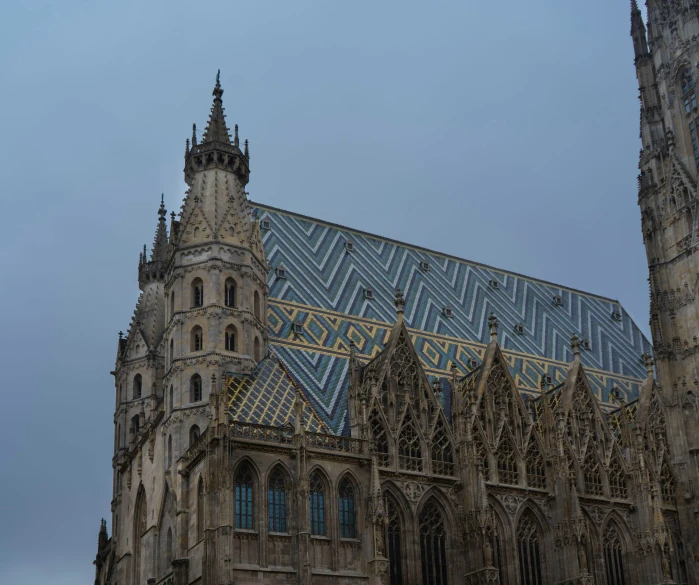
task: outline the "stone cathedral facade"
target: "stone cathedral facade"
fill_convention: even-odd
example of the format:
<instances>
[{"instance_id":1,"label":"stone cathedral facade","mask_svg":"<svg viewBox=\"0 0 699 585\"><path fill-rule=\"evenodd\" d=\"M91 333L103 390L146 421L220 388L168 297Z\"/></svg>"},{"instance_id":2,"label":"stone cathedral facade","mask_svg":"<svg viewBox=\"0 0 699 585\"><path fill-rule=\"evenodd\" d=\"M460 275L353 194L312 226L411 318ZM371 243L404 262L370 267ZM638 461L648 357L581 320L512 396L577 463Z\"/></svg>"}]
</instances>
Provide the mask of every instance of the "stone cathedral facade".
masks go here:
<instances>
[{"instance_id":1,"label":"stone cathedral facade","mask_svg":"<svg viewBox=\"0 0 699 585\"><path fill-rule=\"evenodd\" d=\"M355 585L561 585L699 585L699 302L697 176L699 161L699 3L692 0L648 0L648 27L632 0L632 34L641 103L639 202L649 267L653 348L617 301L468 261L252 202L245 191L250 171L249 145L227 129L218 77L206 131L187 140L184 174L188 187L180 213L169 218L161 202L152 250L143 249L138 266L139 299L127 333L119 336L116 360L111 537L103 520L96 559L96 585L227 585L236 584Z\"/></svg>"}]
</instances>

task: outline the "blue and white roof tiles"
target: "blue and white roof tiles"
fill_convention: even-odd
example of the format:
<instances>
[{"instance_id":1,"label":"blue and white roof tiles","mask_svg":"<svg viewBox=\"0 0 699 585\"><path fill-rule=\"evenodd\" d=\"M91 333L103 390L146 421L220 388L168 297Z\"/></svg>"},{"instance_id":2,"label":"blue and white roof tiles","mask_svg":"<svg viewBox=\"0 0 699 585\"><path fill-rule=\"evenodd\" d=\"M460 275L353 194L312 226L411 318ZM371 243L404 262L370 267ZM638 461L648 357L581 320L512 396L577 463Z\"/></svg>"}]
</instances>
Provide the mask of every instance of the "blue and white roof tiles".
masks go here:
<instances>
[{"instance_id":1,"label":"blue and white roof tiles","mask_svg":"<svg viewBox=\"0 0 699 585\"><path fill-rule=\"evenodd\" d=\"M594 379L597 371L599 397L606 402L609 389L616 384L629 401L637 397L640 382L647 375L640 357L651 345L617 301L560 286L255 203L259 220L270 225L261 232L269 266L271 349L284 361L325 423L335 433L344 433L347 405L347 352L350 338L357 344L359 356L367 361L381 349L395 318L394 295L396 287L404 291L406 302L404 318L428 373L446 373L453 360L465 375L470 369L468 357L480 358L489 339L487 317L494 312L500 324L498 342L505 353L516 381L524 391L538 387L535 378L546 372L563 381L567 362L571 361L570 338L574 334L589 341L590 349L582 352L582 362ZM291 334L293 321L304 322L304 336ZM285 268L285 278L278 277L276 269ZM452 308L452 317L445 317L444 307ZM515 332L516 324L525 326L522 334ZM373 299L366 298L366 288L373 290ZM555 296L561 297L562 305L554 303ZM620 321L612 317L614 311L620 313ZM429 271L420 265L429 262Z\"/></svg>"}]
</instances>

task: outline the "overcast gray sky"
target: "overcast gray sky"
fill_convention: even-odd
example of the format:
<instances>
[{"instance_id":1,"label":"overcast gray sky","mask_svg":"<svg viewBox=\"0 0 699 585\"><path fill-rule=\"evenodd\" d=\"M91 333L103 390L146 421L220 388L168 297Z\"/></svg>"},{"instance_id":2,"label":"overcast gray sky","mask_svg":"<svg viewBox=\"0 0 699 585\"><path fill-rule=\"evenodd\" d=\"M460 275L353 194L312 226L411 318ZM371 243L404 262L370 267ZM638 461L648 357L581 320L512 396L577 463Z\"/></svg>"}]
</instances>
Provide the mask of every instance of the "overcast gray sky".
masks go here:
<instances>
[{"instance_id":1,"label":"overcast gray sky","mask_svg":"<svg viewBox=\"0 0 699 585\"><path fill-rule=\"evenodd\" d=\"M456 2L366 1L84 2L6 2L0 13L0 164L2 168L0 254L2 405L0 412L0 582L15 585L49 582L55 585L92 583L99 519L110 515L113 393L112 376L118 330L126 330L137 296L137 260L142 244L152 242L161 191L169 209L179 210L184 188L182 176L184 143L193 121L205 127L216 69L220 68L229 126L239 123L242 137L251 139L251 199L618 299L647 333L648 305L647 277L636 199L639 112L629 24L629 0Z\"/></svg>"}]
</instances>

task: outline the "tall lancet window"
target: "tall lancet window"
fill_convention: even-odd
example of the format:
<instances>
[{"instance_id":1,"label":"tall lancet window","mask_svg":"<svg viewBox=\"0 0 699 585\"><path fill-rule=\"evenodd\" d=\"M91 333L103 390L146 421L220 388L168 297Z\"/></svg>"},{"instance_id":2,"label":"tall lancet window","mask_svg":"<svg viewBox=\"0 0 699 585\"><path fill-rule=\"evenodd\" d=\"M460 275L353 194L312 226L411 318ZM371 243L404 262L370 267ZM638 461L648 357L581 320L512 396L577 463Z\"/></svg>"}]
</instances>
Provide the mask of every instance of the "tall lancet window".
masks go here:
<instances>
[{"instance_id":1,"label":"tall lancet window","mask_svg":"<svg viewBox=\"0 0 699 585\"><path fill-rule=\"evenodd\" d=\"M386 551L389 562L389 579L390 585L403 585L402 573L401 524L398 508L390 496L387 500L386 548Z\"/></svg>"},{"instance_id":2,"label":"tall lancet window","mask_svg":"<svg viewBox=\"0 0 699 585\"><path fill-rule=\"evenodd\" d=\"M618 456L614 456L610 464L609 477L610 493L613 498L617 498L624 499L628 497L628 491L625 473L619 460Z\"/></svg>"},{"instance_id":3,"label":"tall lancet window","mask_svg":"<svg viewBox=\"0 0 699 585\"><path fill-rule=\"evenodd\" d=\"M422 510L419 517L420 531L420 544L422 585L448 585L447 579L448 567L446 555L446 534L443 517L440 509L434 501L429 501Z\"/></svg>"},{"instance_id":4,"label":"tall lancet window","mask_svg":"<svg viewBox=\"0 0 699 585\"><path fill-rule=\"evenodd\" d=\"M310 531L312 535L316 535L325 536L326 532L325 519L325 493L324 484L319 474L315 473L312 477L310 483L309 499L310 515Z\"/></svg>"},{"instance_id":5,"label":"tall lancet window","mask_svg":"<svg viewBox=\"0 0 699 585\"><path fill-rule=\"evenodd\" d=\"M246 462L239 469L236 475L235 484L235 527L241 529L253 529L253 479L250 467Z\"/></svg>"},{"instance_id":6,"label":"tall lancet window","mask_svg":"<svg viewBox=\"0 0 699 585\"><path fill-rule=\"evenodd\" d=\"M284 476L280 470L276 469L272 474L269 481L268 497L269 519L269 532L287 533L286 522L286 482Z\"/></svg>"},{"instance_id":7,"label":"tall lancet window","mask_svg":"<svg viewBox=\"0 0 699 585\"><path fill-rule=\"evenodd\" d=\"M378 411L376 408L372 410L370 417L369 424L371 430L372 446L377 458L377 462L380 467L389 467L389 450L388 441L385 428Z\"/></svg>"},{"instance_id":8,"label":"tall lancet window","mask_svg":"<svg viewBox=\"0 0 699 585\"><path fill-rule=\"evenodd\" d=\"M453 455L450 440L441 424L433 436L432 441L431 453L432 461L432 469L433 473L441 475L450 476L454 475L454 470Z\"/></svg>"},{"instance_id":9,"label":"tall lancet window","mask_svg":"<svg viewBox=\"0 0 699 585\"><path fill-rule=\"evenodd\" d=\"M205 496L203 479L200 477L198 484L197 495L197 540L200 540L204 538L205 526Z\"/></svg>"},{"instance_id":10,"label":"tall lancet window","mask_svg":"<svg viewBox=\"0 0 699 585\"><path fill-rule=\"evenodd\" d=\"M583 472L585 488L586 493L590 495L602 495L603 489L602 479L599 464L594 456L591 452L585 460Z\"/></svg>"},{"instance_id":11,"label":"tall lancet window","mask_svg":"<svg viewBox=\"0 0 699 585\"><path fill-rule=\"evenodd\" d=\"M338 503L340 526L340 538L356 538L355 521L355 497L353 485L349 478L345 477L340 485L339 492Z\"/></svg>"},{"instance_id":12,"label":"tall lancet window","mask_svg":"<svg viewBox=\"0 0 699 585\"><path fill-rule=\"evenodd\" d=\"M236 307L236 286L235 282L231 277L225 280L224 297L225 305L229 307Z\"/></svg>"},{"instance_id":13,"label":"tall lancet window","mask_svg":"<svg viewBox=\"0 0 699 585\"><path fill-rule=\"evenodd\" d=\"M498 474L499 483L511 485L517 485L519 477L518 468L514 450L510 442L507 438L503 438L498 448L497 456Z\"/></svg>"},{"instance_id":14,"label":"tall lancet window","mask_svg":"<svg viewBox=\"0 0 699 585\"><path fill-rule=\"evenodd\" d=\"M228 351L236 351L236 341L237 333L236 329L234 325L229 325L225 331L225 349Z\"/></svg>"},{"instance_id":15,"label":"tall lancet window","mask_svg":"<svg viewBox=\"0 0 699 585\"><path fill-rule=\"evenodd\" d=\"M609 525L604 532L603 537L603 543L605 570L607 575L607 585L626 585L625 573L623 559L623 550L621 540L617 531L613 525Z\"/></svg>"},{"instance_id":16,"label":"tall lancet window","mask_svg":"<svg viewBox=\"0 0 699 585\"><path fill-rule=\"evenodd\" d=\"M539 536L536 522L532 516L531 512L527 512L520 520L517 531L518 556L519 560L520 580L520 585L542 585L542 575L540 545Z\"/></svg>"},{"instance_id":17,"label":"tall lancet window","mask_svg":"<svg viewBox=\"0 0 699 585\"><path fill-rule=\"evenodd\" d=\"M203 306L204 302L204 291L203 282L201 278L197 278L192 281L191 290L192 300L191 298L192 307L199 307Z\"/></svg>"}]
</instances>

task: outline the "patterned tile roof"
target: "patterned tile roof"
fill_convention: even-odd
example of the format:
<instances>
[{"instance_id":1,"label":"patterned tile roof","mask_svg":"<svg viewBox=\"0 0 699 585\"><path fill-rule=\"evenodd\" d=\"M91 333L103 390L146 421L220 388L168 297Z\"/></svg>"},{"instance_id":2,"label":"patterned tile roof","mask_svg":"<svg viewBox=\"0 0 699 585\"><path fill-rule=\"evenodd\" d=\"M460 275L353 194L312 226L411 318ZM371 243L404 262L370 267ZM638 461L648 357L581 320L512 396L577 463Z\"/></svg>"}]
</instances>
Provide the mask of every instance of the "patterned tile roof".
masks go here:
<instances>
[{"instance_id":1,"label":"patterned tile roof","mask_svg":"<svg viewBox=\"0 0 699 585\"><path fill-rule=\"evenodd\" d=\"M605 403L613 385L629 400L636 398L646 371L639 358L651 345L617 301L442 254L255 203L259 220L269 223L269 229L263 229L263 242L270 266L285 269L284 279L273 269L269 275L270 297L269 322L272 348L304 390L306 397L332 433L346 432L346 398L349 340L355 341L359 357L367 362L381 350L395 321L394 290L401 287L406 297L405 321L428 374L449 378L449 364L454 361L464 374L473 368L469 359L481 360L488 338L487 316L494 311L500 323L499 342L518 387L525 392L537 393L541 374L550 373L555 383L561 383L572 355L569 344L573 333L590 342L581 359L597 395ZM297 336L291 331L294 320L304 323L304 333ZM523 335L514 331L517 324L524 325ZM374 298L367 298L366 289L371 288ZM445 307L451 308L452 317L445 316Z\"/></svg>"},{"instance_id":2,"label":"patterned tile roof","mask_svg":"<svg viewBox=\"0 0 699 585\"><path fill-rule=\"evenodd\" d=\"M275 426L294 425L294 411L293 407L296 395L296 384L275 355L272 354L264 359L251 376L232 376L227 378L226 383L228 394L228 413L231 421ZM327 432L327 428L316 414L312 406L304 403L304 413L305 429L314 432Z\"/></svg>"}]
</instances>

